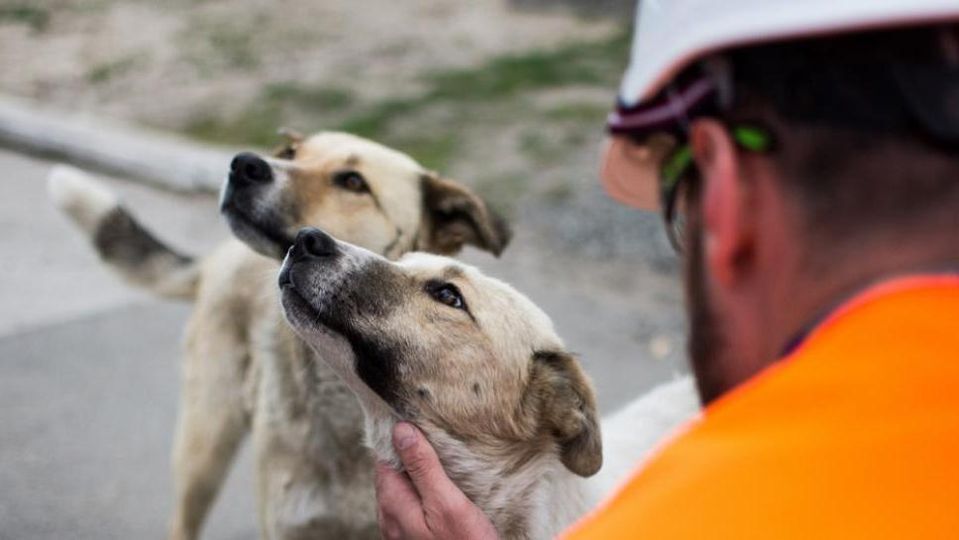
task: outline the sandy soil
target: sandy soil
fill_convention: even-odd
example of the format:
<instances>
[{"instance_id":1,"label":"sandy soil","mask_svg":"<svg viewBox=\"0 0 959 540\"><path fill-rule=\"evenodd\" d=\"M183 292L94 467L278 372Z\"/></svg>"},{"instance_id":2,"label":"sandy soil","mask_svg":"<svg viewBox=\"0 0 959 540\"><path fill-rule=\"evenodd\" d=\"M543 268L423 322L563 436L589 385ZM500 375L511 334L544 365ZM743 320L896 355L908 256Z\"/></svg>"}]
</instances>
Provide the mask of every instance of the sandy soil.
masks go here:
<instances>
[{"instance_id":1,"label":"sandy soil","mask_svg":"<svg viewBox=\"0 0 959 540\"><path fill-rule=\"evenodd\" d=\"M120 118L176 129L199 111L206 113L244 105L264 83L290 81L343 86L367 99L411 92L421 71L472 65L489 56L605 35L614 27L610 20L586 20L569 13L515 11L503 0L281 0L225 0L152 2L111 0L46 0L26 3L0 2L0 91L28 97L56 107L98 111ZM15 6L31 6L25 11L14 11Z\"/></svg>"}]
</instances>

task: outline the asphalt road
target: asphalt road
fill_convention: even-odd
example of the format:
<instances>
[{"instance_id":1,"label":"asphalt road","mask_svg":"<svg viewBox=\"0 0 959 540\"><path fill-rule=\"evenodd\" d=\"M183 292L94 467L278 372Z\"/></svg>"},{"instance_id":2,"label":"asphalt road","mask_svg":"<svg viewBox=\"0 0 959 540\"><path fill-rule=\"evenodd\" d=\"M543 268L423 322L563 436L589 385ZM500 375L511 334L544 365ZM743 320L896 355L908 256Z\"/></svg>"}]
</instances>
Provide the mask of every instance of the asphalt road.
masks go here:
<instances>
[{"instance_id":1,"label":"asphalt road","mask_svg":"<svg viewBox=\"0 0 959 540\"><path fill-rule=\"evenodd\" d=\"M177 398L180 334L190 306L161 302L127 288L101 266L85 241L47 202L44 181L49 164L0 151L4 196L0 198L0 419L0 539L122 539L163 537L171 503L169 459ZM607 411L680 369L682 321L679 294L674 278L615 261L591 260L550 251L549 244L524 232L520 222L516 240L501 260L471 251L464 258L519 287L550 314L571 350L578 352L597 385L602 408ZM110 179L137 215L151 228L184 250L199 253L227 235L211 198L174 196ZM257 537L249 450L244 449L208 522L205 538L235 540Z\"/></svg>"},{"instance_id":2,"label":"asphalt road","mask_svg":"<svg viewBox=\"0 0 959 540\"><path fill-rule=\"evenodd\" d=\"M100 265L87 243L47 201L44 180L50 164L0 151L4 195L0 202L0 327L0 539L124 539L164 537L171 501L169 461L177 398L180 333L190 309L187 305L159 302L126 287ZM164 195L128 183L110 182L146 222L196 253L228 234L220 224L211 200ZM207 538L236 540L257 538L250 459L245 450L210 520Z\"/></svg>"}]
</instances>

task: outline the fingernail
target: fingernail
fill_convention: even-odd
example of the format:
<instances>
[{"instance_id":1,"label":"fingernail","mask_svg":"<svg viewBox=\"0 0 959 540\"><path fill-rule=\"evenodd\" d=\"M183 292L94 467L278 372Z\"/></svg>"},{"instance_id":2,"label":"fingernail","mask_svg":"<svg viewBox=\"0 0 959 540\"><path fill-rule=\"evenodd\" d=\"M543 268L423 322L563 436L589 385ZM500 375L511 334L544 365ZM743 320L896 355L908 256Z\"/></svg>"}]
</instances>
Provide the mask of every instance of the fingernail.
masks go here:
<instances>
[{"instance_id":1,"label":"fingernail","mask_svg":"<svg viewBox=\"0 0 959 540\"><path fill-rule=\"evenodd\" d=\"M408 448L414 444L416 439L415 431L411 425L405 422L401 422L396 424L393 432L394 444L397 450L403 450Z\"/></svg>"}]
</instances>

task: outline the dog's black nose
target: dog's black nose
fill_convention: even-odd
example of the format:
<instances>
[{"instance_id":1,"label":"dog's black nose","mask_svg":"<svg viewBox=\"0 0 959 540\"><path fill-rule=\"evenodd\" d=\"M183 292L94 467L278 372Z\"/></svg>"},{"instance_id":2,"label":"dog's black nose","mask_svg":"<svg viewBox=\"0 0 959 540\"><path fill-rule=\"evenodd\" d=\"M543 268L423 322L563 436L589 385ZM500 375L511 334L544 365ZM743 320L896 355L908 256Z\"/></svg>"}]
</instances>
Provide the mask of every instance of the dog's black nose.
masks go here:
<instances>
[{"instance_id":1,"label":"dog's black nose","mask_svg":"<svg viewBox=\"0 0 959 540\"><path fill-rule=\"evenodd\" d=\"M294 242L294 252L299 252L300 256L304 258L328 258L334 256L337 252L337 247L336 242L331 236L319 229L313 228L306 228L299 231Z\"/></svg>"},{"instance_id":2,"label":"dog's black nose","mask_svg":"<svg viewBox=\"0 0 959 540\"><path fill-rule=\"evenodd\" d=\"M255 154L250 152L243 152L236 155L232 161L230 167L230 179L236 182L251 184L256 183L267 183L272 181L272 171L270 165L264 160Z\"/></svg>"}]
</instances>

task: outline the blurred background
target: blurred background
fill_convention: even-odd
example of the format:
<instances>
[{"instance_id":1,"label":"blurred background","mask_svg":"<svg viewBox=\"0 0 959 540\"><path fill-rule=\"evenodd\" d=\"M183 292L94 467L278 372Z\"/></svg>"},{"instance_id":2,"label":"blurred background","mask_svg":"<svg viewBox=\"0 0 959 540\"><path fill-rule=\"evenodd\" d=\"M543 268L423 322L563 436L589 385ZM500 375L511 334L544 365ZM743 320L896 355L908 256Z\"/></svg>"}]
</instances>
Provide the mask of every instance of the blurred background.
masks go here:
<instances>
[{"instance_id":1,"label":"blurred background","mask_svg":"<svg viewBox=\"0 0 959 540\"><path fill-rule=\"evenodd\" d=\"M500 259L470 250L462 258L515 285L551 314L561 335L580 357L596 383L605 413L682 369L684 325L677 265L656 216L622 208L603 195L597 175L604 120L626 64L633 1L617 0L169 0L164 2L105 0L0 0L0 169L3 173L0 209L0 538L162 538L171 500L169 458L176 407L181 334L190 306L159 301L130 289L100 266L92 249L47 200L44 178L54 161L74 160L109 183L143 222L171 244L198 255L229 235L216 210L216 191L233 150L272 148L280 125L308 132L331 129L350 131L408 152L427 166L473 187L512 221L516 239ZM256 539L250 454L245 450L207 524L207 539Z\"/></svg>"}]
</instances>

